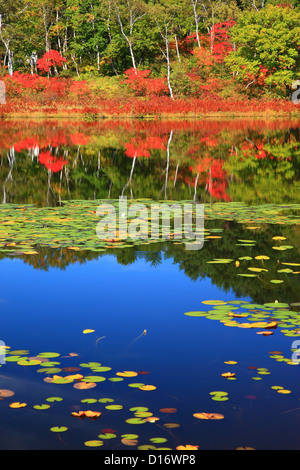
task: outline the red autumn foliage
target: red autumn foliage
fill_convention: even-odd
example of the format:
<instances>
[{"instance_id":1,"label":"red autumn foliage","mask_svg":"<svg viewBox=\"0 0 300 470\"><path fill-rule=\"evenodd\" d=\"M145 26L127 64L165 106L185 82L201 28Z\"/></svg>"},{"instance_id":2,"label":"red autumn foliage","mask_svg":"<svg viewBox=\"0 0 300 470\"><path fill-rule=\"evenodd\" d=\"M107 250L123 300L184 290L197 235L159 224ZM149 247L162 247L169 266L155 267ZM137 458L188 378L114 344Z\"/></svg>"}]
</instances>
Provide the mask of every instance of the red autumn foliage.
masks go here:
<instances>
[{"instance_id":1,"label":"red autumn foliage","mask_svg":"<svg viewBox=\"0 0 300 470\"><path fill-rule=\"evenodd\" d=\"M216 62L219 63L223 62L225 57L229 52L233 50L233 47L230 41L229 34L229 29L237 23L231 19L227 21L215 24L211 30L210 35L211 41L213 42L212 47L212 53Z\"/></svg>"},{"instance_id":2,"label":"red autumn foliage","mask_svg":"<svg viewBox=\"0 0 300 470\"><path fill-rule=\"evenodd\" d=\"M200 142L203 143L204 143L208 146L214 147L218 145L218 142L216 138L212 138L208 136L202 138L200 138Z\"/></svg>"},{"instance_id":3,"label":"red autumn foliage","mask_svg":"<svg viewBox=\"0 0 300 470\"><path fill-rule=\"evenodd\" d=\"M60 67L65 63L68 61L63 57L61 55L58 51L54 50L49 50L51 51L46 52L42 58L37 60L37 68L42 72L48 73L50 71L52 67Z\"/></svg>"},{"instance_id":4,"label":"red autumn foliage","mask_svg":"<svg viewBox=\"0 0 300 470\"><path fill-rule=\"evenodd\" d=\"M72 134L70 137L71 142L75 145L86 145L88 144L90 140L89 136L87 136L81 132L77 132L79 133Z\"/></svg>"},{"instance_id":5,"label":"red autumn foliage","mask_svg":"<svg viewBox=\"0 0 300 470\"><path fill-rule=\"evenodd\" d=\"M136 90L136 96L123 96L112 99L99 96L96 92L90 91L85 81L54 77L47 78L36 74L22 74L16 71L13 76L7 75L3 77L6 87L6 104L1 105L0 111L2 118L15 113L28 114L37 112L52 116L57 114L79 116L83 115L114 116L136 116L151 115L155 117L171 115L176 116L195 116L201 114L212 114L220 112L233 114L238 113L255 113L259 114L269 112L274 114L291 113L295 112L300 105L296 105L289 100L279 99L242 99L221 98L218 94L224 83L211 76L201 77L201 66L187 74L193 84L193 95L188 98L177 98L173 100L167 95L156 95L149 86L151 79L148 74L144 74L141 80L136 82L131 73L129 74L131 86ZM260 68L261 80L263 80L268 72L265 68ZM212 60L208 50L204 60ZM138 95L145 92L144 96Z\"/></svg>"},{"instance_id":6,"label":"red autumn foliage","mask_svg":"<svg viewBox=\"0 0 300 470\"><path fill-rule=\"evenodd\" d=\"M268 151L264 148L264 144L262 141L258 140L256 142L252 142L248 141L244 142L241 147L241 150L243 157L248 158L253 158L253 156L258 159L266 159L264 158L274 159L274 156Z\"/></svg>"},{"instance_id":7,"label":"red autumn foliage","mask_svg":"<svg viewBox=\"0 0 300 470\"><path fill-rule=\"evenodd\" d=\"M141 144L127 143L125 143L125 155L130 158L141 157L150 157L150 153L148 149L145 145Z\"/></svg>"},{"instance_id":8,"label":"red autumn foliage","mask_svg":"<svg viewBox=\"0 0 300 470\"><path fill-rule=\"evenodd\" d=\"M61 171L64 166L68 163L68 160L51 155L50 151L45 151L47 152L41 152L39 155L39 163L44 164L47 169L52 171L53 173Z\"/></svg>"},{"instance_id":9,"label":"red autumn foliage","mask_svg":"<svg viewBox=\"0 0 300 470\"><path fill-rule=\"evenodd\" d=\"M210 195L215 198L226 202L230 201L230 196L226 192L228 185L226 178L227 178L227 173L223 168L224 160L212 157L203 157L200 162L195 165L190 167L190 171L194 174L200 176L200 181L205 184L205 188ZM195 184L195 181L187 180L185 181L192 186Z\"/></svg>"},{"instance_id":10,"label":"red autumn foliage","mask_svg":"<svg viewBox=\"0 0 300 470\"><path fill-rule=\"evenodd\" d=\"M162 150L166 148L165 143L165 139L160 136L152 136L146 137L145 135L141 135L136 137L129 142L125 143L125 155L130 158L139 157L150 157L150 150L156 149L160 149Z\"/></svg>"},{"instance_id":11,"label":"red autumn foliage","mask_svg":"<svg viewBox=\"0 0 300 470\"><path fill-rule=\"evenodd\" d=\"M193 53L195 44L197 43L197 35L196 33L192 33L194 34L189 35L185 38L184 43L186 44L186 48L188 48L188 52ZM207 35L199 34L198 35L199 41L202 49L203 46L204 48L208 47L209 43L208 37Z\"/></svg>"},{"instance_id":12,"label":"red autumn foliage","mask_svg":"<svg viewBox=\"0 0 300 470\"><path fill-rule=\"evenodd\" d=\"M72 94L79 96L83 96L89 93L90 93L90 89L86 81L85 80L82 80L78 81L73 81L69 89L69 92Z\"/></svg>"},{"instance_id":13,"label":"red autumn foliage","mask_svg":"<svg viewBox=\"0 0 300 470\"><path fill-rule=\"evenodd\" d=\"M214 64L214 59L212 53L207 49L201 47L201 48L194 49L194 50L190 52L196 57L198 66L200 67L204 67L206 68L205 72L208 73Z\"/></svg>"},{"instance_id":14,"label":"red autumn foliage","mask_svg":"<svg viewBox=\"0 0 300 470\"><path fill-rule=\"evenodd\" d=\"M168 90L165 78L150 78L149 76L152 70L139 70L131 68L124 72L126 78L124 82L129 88L137 96L157 95L167 94Z\"/></svg>"},{"instance_id":15,"label":"red autumn foliage","mask_svg":"<svg viewBox=\"0 0 300 470\"><path fill-rule=\"evenodd\" d=\"M276 69L274 68L270 70L266 67L262 65L259 65L259 69L257 73L256 74L252 73L245 73L244 77L244 81L247 82L251 81L255 81L257 85L261 85L260 86L265 84L265 80L268 75L273 71ZM246 68L244 67L246 66L242 66L242 69Z\"/></svg>"},{"instance_id":16,"label":"red autumn foliage","mask_svg":"<svg viewBox=\"0 0 300 470\"><path fill-rule=\"evenodd\" d=\"M26 138L24 139L19 141L14 144L14 148L16 152L20 152L23 150L30 149L30 148L32 149L38 146L38 143L36 139L32 138Z\"/></svg>"}]
</instances>

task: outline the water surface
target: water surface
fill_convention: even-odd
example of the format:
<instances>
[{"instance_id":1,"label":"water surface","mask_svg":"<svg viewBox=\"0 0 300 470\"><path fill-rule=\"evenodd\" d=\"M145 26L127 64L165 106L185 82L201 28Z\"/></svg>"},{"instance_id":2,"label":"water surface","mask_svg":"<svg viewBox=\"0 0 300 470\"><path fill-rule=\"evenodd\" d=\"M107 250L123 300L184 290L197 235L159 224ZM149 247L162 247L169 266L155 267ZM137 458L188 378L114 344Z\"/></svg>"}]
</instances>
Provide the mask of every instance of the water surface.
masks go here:
<instances>
[{"instance_id":1,"label":"water surface","mask_svg":"<svg viewBox=\"0 0 300 470\"><path fill-rule=\"evenodd\" d=\"M72 383L60 384L47 382L55 373L41 373L41 364L26 366L8 360L1 368L0 389L12 390L14 395L0 400L2 449L87 449L86 441L101 441L100 450L136 450L143 446L174 449L179 445L198 445L200 449L234 449L247 446L257 449L299 449L299 366L291 362L293 343L300 336L299 299L300 244L299 227L299 122L288 120L231 120L224 121L204 120L200 121L103 121L99 122L5 121L0 128L0 185L2 189L1 217L9 219L7 211L24 209L28 203L49 210L67 207L66 201L92 203L125 195L130 199L146 198L163 201L186 200L206 204L208 208L222 202L229 208L236 202L248 203L256 216L255 223L240 216L232 220L221 211L218 218L205 220L206 236L203 248L194 253L171 241L133 244L129 247L72 251L55 240L31 246L37 254L28 254L28 244L22 245L22 231L12 240L9 226L2 225L0 236L0 289L1 339L15 353L6 356L34 357L43 352L56 352L57 356L47 360L56 362L57 376L73 374L65 368L76 367L79 374L106 377L92 389L77 390ZM134 407L146 407L158 421L132 424L126 420L136 417ZM82 410L101 411L101 419L77 418L71 414ZM222 414L221 420L201 420L192 415L200 412ZM81 366L95 361L111 369L102 372ZM261 216L262 209L273 204L274 220ZM121 371L133 371L139 374L114 383ZM212 400L214 391L226 391L228 399L223 401ZM128 385L136 383L154 385L155 390L145 391ZM126 434L136 434L135 442L121 441ZM15 409L8 406L15 402L27 403L25 407ZM67 426L66 432L51 432L54 426ZM261 322L261 327L250 328L239 325ZM221 375L226 372L236 373L232 381ZM265 329L263 325L276 321L276 328ZM122 405L117 411L105 408L111 404ZM33 406L47 404L51 407L41 411ZM49 397L63 398L58 402L48 402ZM164 413L163 408L173 408L176 412ZM93 399L97 402L83 403L83 399ZM155 444L153 438L167 439ZM196 317L189 312L204 312ZM84 335L84 329L96 330ZM99 402L108 397L112 402ZM276 309L274 302L284 305Z\"/></svg>"}]
</instances>

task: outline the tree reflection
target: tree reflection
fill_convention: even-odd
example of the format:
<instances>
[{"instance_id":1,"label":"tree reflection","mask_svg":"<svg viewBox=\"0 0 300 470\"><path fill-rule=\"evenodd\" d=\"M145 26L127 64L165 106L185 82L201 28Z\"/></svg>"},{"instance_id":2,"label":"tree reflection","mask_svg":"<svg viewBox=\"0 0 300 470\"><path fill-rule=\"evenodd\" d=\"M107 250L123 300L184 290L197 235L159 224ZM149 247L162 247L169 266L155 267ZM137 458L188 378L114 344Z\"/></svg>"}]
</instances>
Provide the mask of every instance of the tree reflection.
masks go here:
<instances>
[{"instance_id":1,"label":"tree reflection","mask_svg":"<svg viewBox=\"0 0 300 470\"><path fill-rule=\"evenodd\" d=\"M280 290L269 280L277 278L278 262L287 262L299 259L300 251L300 231L299 226L272 225L263 225L255 236L256 246L246 248L237 244L237 240L245 237L244 227L240 224L228 221L206 221L206 228L222 230L222 241L205 243L202 249L198 251L187 251L182 244L173 243L168 241L164 242L134 245L129 248L114 248L101 252L85 250L81 251L73 251L66 248L50 248L39 246L35 247L39 254L33 256L20 254L14 254L13 249L9 255L1 253L0 260L7 256L20 259L39 270L47 271L52 268L58 268L64 271L69 266L77 263L81 264L107 256L113 256L120 265L126 266L134 263L142 258L156 269L166 259L172 260L187 277L196 282L209 277L210 281L225 292L233 291L236 297L251 297L254 302L263 303L277 299L282 299L286 302L299 301L299 282L298 275L290 274L284 277L284 283L280 284ZM271 259L267 264L268 272L261 277L253 278L238 277L237 273L247 271L247 266L258 266L258 261L254 259L257 254L263 254ZM289 251L275 252L272 248L272 240L273 236L282 236L288 238L294 249L292 257ZM245 253L253 259L249 261L240 261L240 268L236 267L235 262L227 263L225 270L223 264L209 264L209 260L226 258L236 260L244 257Z\"/></svg>"},{"instance_id":2,"label":"tree reflection","mask_svg":"<svg viewBox=\"0 0 300 470\"><path fill-rule=\"evenodd\" d=\"M117 198L128 191L131 198L146 198L172 200L193 200L202 202L227 201L286 203L299 201L300 146L298 122L293 120L267 121L243 120L221 121L206 120L200 121L104 121L98 122L14 121L4 122L0 130L0 178L3 194L2 203L33 203L39 205L61 205L63 200Z\"/></svg>"}]
</instances>

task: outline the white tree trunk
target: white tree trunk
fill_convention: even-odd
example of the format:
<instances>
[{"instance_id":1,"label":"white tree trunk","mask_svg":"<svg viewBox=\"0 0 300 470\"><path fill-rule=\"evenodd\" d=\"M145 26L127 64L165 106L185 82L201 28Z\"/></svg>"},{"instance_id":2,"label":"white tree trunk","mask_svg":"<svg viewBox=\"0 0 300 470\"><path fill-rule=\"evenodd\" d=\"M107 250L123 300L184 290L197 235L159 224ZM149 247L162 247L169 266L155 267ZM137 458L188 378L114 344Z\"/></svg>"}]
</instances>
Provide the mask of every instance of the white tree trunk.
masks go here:
<instances>
[{"instance_id":1,"label":"white tree trunk","mask_svg":"<svg viewBox=\"0 0 300 470\"><path fill-rule=\"evenodd\" d=\"M196 34L197 43L199 48L201 48L201 46L199 36L199 19L197 13L197 8L196 10L198 0L191 0L192 2L193 9L194 15L195 24Z\"/></svg>"}]
</instances>

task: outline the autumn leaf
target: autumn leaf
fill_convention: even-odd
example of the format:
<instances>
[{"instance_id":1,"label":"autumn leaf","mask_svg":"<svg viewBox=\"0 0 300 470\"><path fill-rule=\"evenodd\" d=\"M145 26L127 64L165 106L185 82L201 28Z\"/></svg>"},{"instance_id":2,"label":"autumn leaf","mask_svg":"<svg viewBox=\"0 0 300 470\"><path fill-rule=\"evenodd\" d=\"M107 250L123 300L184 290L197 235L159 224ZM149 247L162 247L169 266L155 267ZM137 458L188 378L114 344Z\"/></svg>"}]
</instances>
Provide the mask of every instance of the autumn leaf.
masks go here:
<instances>
[{"instance_id":1,"label":"autumn leaf","mask_svg":"<svg viewBox=\"0 0 300 470\"><path fill-rule=\"evenodd\" d=\"M178 410L175 408L161 408L159 411L163 413L176 413Z\"/></svg>"},{"instance_id":2,"label":"autumn leaf","mask_svg":"<svg viewBox=\"0 0 300 470\"><path fill-rule=\"evenodd\" d=\"M235 449L237 450L256 450L254 448L250 447L246 446L248 447L239 447Z\"/></svg>"},{"instance_id":3,"label":"autumn leaf","mask_svg":"<svg viewBox=\"0 0 300 470\"><path fill-rule=\"evenodd\" d=\"M235 377L235 373L233 373L228 372L220 374L224 377L228 378L229 377Z\"/></svg>"},{"instance_id":4,"label":"autumn leaf","mask_svg":"<svg viewBox=\"0 0 300 470\"><path fill-rule=\"evenodd\" d=\"M12 408L16 409L26 407L27 405L26 403L14 402L15 403L11 403L9 406Z\"/></svg>"},{"instance_id":5,"label":"autumn leaf","mask_svg":"<svg viewBox=\"0 0 300 470\"><path fill-rule=\"evenodd\" d=\"M136 446L138 443L139 442L135 439L130 439L122 438L121 440L122 444L129 446Z\"/></svg>"},{"instance_id":6,"label":"autumn leaf","mask_svg":"<svg viewBox=\"0 0 300 470\"><path fill-rule=\"evenodd\" d=\"M157 389L156 388L156 387L152 385L146 385L139 387L139 390L149 391Z\"/></svg>"},{"instance_id":7,"label":"autumn leaf","mask_svg":"<svg viewBox=\"0 0 300 470\"><path fill-rule=\"evenodd\" d=\"M177 446L176 449L177 450L198 450L199 448L199 446L189 445L185 445L187 446L179 445L181 446Z\"/></svg>"},{"instance_id":8,"label":"autumn leaf","mask_svg":"<svg viewBox=\"0 0 300 470\"><path fill-rule=\"evenodd\" d=\"M138 373L133 371L124 371L122 372L117 372L116 374L117 376L126 377L133 377L138 375Z\"/></svg>"},{"instance_id":9,"label":"autumn leaf","mask_svg":"<svg viewBox=\"0 0 300 470\"><path fill-rule=\"evenodd\" d=\"M145 421L147 421L151 423L153 423L159 420L160 420L160 418L152 416L150 417L145 418Z\"/></svg>"},{"instance_id":10,"label":"autumn leaf","mask_svg":"<svg viewBox=\"0 0 300 470\"><path fill-rule=\"evenodd\" d=\"M204 412L200 413L194 413L193 416L198 419L211 420L219 420L224 418L224 415L216 413L207 413Z\"/></svg>"},{"instance_id":11,"label":"autumn leaf","mask_svg":"<svg viewBox=\"0 0 300 470\"><path fill-rule=\"evenodd\" d=\"M11 390L4 389L0 389L0 398L4 398L13 396L16 393Z\"/></svg>"},{"instance_id":12,"label":"autumn leaf","mask_svg":"<svg viewBox=\"0 0 300 470\"><path fill-rule=\"evenodd\" d=\"M101 412L97 412L89 410L86 411L72 412L72 416L76 417L81 418L87 417L91 419L95 419L101 416Z\"/></svg>"},{"instance_id":13,"label":"autumn leaf","mask_svg":"<svg viewBox=\"0 0 300 470\"><path fill-rule=\"evenodd\" d=\"M89 383L82 381L84 382L78 382L73 385L74 388L82 390L86 389L90 389L96 387L97 384L92 382L89 382Z\"/></svg>"}]
</instances>

